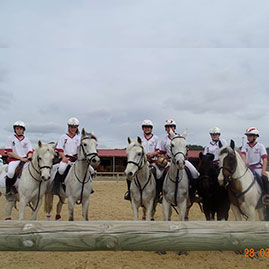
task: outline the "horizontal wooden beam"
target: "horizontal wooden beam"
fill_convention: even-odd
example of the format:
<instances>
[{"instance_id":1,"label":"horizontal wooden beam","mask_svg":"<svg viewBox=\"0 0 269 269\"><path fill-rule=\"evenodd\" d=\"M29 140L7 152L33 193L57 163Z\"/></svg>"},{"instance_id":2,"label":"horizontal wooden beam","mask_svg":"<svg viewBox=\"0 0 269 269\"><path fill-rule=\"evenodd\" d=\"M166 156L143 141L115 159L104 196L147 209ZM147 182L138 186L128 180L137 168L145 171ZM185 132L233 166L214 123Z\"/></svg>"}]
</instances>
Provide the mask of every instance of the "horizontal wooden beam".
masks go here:
<instances>
[{"instance_id":1,"label":"horizontal wooden beam","mask_svg":"<svg viewBox=\"0 0 269 269\"><path fill-rule=\"evenodd\" d=\"M223 222L189 221L191 222L168 222L160 221L156 222L134 221L92 221L86 222L78 221L74 222L60 221L0 221L0 251L86 251L109 250L131 250L135 251L140 250L148 251L165 250L242 250L246 248L252 248L256 249L269 248L269 222L237 222L233 221Z\"/></svg>"}]
</instances>

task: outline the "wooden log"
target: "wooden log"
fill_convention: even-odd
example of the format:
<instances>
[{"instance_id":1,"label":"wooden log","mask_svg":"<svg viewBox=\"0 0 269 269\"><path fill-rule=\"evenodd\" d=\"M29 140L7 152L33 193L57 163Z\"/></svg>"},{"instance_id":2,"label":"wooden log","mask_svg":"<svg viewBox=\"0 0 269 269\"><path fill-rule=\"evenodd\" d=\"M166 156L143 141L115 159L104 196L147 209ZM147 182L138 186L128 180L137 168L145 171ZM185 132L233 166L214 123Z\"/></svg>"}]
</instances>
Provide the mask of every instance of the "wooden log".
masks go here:
<instances>
[{"instance_id":1,"label":"wooden log","mask_svg":"<svg viewBox=\"0 0 269 269\"><path fill-rule=\"evenodd\" d=\"M209 222L203 221L181 222L168 222L160 221L156 222L134 221L99 221L81 222L83 221L70 222L62 221L58 222L48 221L0 221L0 251L86 251L109 250L131 250L135 251L142 250L146 251L167 250L242 250L246 248L255 248L253 249L269 248L269 222L237 222L233 221L223 222Z\"/></svg>"}]
</instances>

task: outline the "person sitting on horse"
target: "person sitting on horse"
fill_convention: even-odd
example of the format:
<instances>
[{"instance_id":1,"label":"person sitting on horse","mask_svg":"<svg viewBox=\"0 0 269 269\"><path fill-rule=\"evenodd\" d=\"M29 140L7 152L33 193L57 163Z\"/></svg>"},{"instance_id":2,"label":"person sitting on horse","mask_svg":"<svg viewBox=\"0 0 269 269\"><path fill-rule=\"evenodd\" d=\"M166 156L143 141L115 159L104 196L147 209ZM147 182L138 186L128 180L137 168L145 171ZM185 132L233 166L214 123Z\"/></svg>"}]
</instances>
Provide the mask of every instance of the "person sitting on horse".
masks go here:
<instances>
[{"instance_id":1,"label":"person sitting on horse","mask_svg":"<svg viewBox=\"0 0 269 269\"><path fill-rule=\"evenodd\" d=\"M164 138L159 140L157 147L158 154L159 158L165 159L167 160L167 164L162 171L162 175L160 178L159 185L160 183L159 189L162 190L163 181L170 165L171 155L171 149L170 151L172 137L170 135L170 128L176 135L176 122L172 119L170 119L165 121L165 125L164 126L167 133L167 134ZM192 163L187 160L185 160L185 167L187 168L186 171L188 175L191 189L190 187L191 194L190 192L190 197L195 195L196 190L196 186L197 180L199 176L199 172L197 170L192 164ZM158 159L157 162L156 162L158 165ZM158 185L158 181L157 179L157 183Z\"/></svg>"},{"instance_id":2,"label":"person sitting on horse","mask_svg":"<svg viewBox=\"0 0 269 269\"><path fill-rule=\"evenodd\" d=\"M66 176L70 168L72 163L74 163L77 159L78 151L80 144L81 136L80 138L78 126L79 128L79 121L76 117L72 117L67 121L68 129L67 133L61 136L57 142L56 151L58 151L60 159L61 159L58 169L58 170L55 176L54 181L52 193L57 195L59 192L61 183L63 183ZM89 167L90 172L93 176L94 173L94 169L90 166Z\"/></svg>"},{"instance_id":3,"label":"person sitting on horse","mask_svg":"<svg viewBox=\"0 0 269 269\"><path fill-rule=\"evenodd\" d=\"M209 153L213 154L214 155L214 159L213 162L217 165L219 165L219 149L222 147L227 145L227 143L225 139L220 138L221 132L220 128L216 127L214 127L210 129L209 133L211 137L212 140L210 141L209 145L205 147L204 152L203 154L205 155Z\"/></svg>"},{"instance_id":4,"label":"person sitting on horse","mask_svg":"<svg viewBox=\"0 0 269 269\"><path fill-rule=\"evenodd\" d=\"M10 135L6 143L5 151L7 152L8 160L7 159L8 166L8 170L6 180L6 198L8 201L12 201L16 198L12 191L12 187L15 183L17 179L15 173L16 169L21 162L21 167L25 163L31 160L33 154L33 150L31 142L23 135L26 129L24 122L20 121L16 121L13 125L14 134Z\"/></svg>"},{"instance_id":5,"label":"person sitting on horse","mask_svg":"<svg viewBox=\"0 0 269 269\"><path fill-rule=\"evenodd\" d=\"M252 170L253 170L261 177L263 188L263 196L262 200L264 204L269 205L269 185L268 176L266 171L267 165L267 153L266 149L264 145L256 141L259 136L259 132L257 128L253 127L251 127L246 130L245 134L247 137L248 142L244 145L243 146L241 150L241 154L242 158L247 166L248 167Z\"/></svg>"},{"instance_id":6,"label":"person sitting on horse","mask_svg":"<svg viewBox=\"0 0 269 269\"><path fill-rule=\"evenodd\" d=\"M152 164L156 161L156 157L158 153L157 154L156 149L159 137L152 133L153 128L153 124L151 120L144 120L141 125L143 132L142 140L142 144L145 150L146 156L147 154L147 159L150 164ZM125 200L130 200L130 189L131 181L128 179L126 179L128 190L125 194L124 197Z\"/></svg>"}]
</instances>

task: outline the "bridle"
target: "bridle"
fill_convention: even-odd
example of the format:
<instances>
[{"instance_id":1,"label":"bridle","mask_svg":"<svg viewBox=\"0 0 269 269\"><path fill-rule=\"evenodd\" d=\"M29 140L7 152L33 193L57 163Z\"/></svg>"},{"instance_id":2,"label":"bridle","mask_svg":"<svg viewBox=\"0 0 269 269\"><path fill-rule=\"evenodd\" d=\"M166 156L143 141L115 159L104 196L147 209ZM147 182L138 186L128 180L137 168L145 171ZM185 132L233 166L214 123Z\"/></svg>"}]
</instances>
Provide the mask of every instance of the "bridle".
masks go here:
<instances>
[{"instance_id":1,"label":"bridle","mask_svg":"<svg viewBox=\"0 0 269 269\"><path fill-rule=\"evenodd\" d=\"M82 161L87 160L90 164L92 160L93 159L97 156L98 156L97 152L89 153L87 153L83 144L82 141L88 139L94 139L93 137L85 136L87 137L83 137L81 140L80 146L82 150L84 157L83 159L78 159L78 161Z\"/></svg>"},{"instance_id":2,"label":"bridle","mask_svg":"<svg viewBox=\"0 0 269 269\"><path fill-rule=\"evenodd\" d=\"M172 142L170 145L170 149L171 155L172 159L171 157L173 163L175 164L175 160L176 156L180 154L183 155L184 160L185 160L186 154L184 152L180 151L179 151L174 154L172 150ZM185 139L185 137L178 135L174 137L173 137L171 141L171 143L174 139L178 138L182 138Z\"/></svg>"},{"instance_id":3,"label":"bridle","mask_svg":"<svg viewBox=\"0 0 269 269\"><path fill-rule=\"evenodd\" d=\"M145 158L145 154L144 149L142 146L137 146L140 147L142 149L142 153L140 158L138 162L137 162L130 160L127 161L127 164L131 164L129 163L136 165L138 168L137 172L138 171L144 166L145 160L144 162Z\"/></svg>"}]
</instances>

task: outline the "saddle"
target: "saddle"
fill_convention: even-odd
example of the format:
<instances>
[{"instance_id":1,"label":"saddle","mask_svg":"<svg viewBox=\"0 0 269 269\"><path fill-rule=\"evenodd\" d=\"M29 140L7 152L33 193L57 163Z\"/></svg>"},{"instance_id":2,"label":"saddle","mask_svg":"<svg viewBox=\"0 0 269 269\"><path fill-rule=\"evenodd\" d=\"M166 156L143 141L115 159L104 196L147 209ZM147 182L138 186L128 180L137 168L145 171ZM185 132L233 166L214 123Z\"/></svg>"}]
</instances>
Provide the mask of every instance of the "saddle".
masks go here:
<instances>
[{"instance_id":1,"label":"saddle","mask_svg":"<svg viewBox=\"0 0 269 269\"><path fill-rule=\"evenodd\" d=\"M259 185L261 189L263 194L264 194L264 186L261 176L254 170L250 169L254 177L254 179Z\"/></svg>"}]
</instances>

